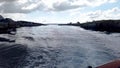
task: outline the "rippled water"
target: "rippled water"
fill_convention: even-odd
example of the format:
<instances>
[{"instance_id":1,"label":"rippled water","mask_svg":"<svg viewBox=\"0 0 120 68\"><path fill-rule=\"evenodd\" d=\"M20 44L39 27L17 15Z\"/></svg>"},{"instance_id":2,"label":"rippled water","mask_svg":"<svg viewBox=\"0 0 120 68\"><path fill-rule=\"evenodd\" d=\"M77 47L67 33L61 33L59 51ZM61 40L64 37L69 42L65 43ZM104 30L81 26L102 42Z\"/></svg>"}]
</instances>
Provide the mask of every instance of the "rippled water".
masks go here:
<instances>
[{"instance_id":1,"label":"rippled water","mask_svg":"<svg viewBox=\"0 0 120 68\"><path fill-rule=\"evenodd\" d=\"M0 39L2 39L0 43L0 68L88 68L86 67L90 65L94 67L95 67L108 62L119 58L120 56L119 57L120 52L118 51L119 49L119 47L115 47L114 45L119 46L119 40L120 42L119 34L116 34L108 35L97 32L88 31L83 29L79 27L65 26L60 26L52 25L50 26L31 27L25 27L17 29L17 31L15 35L3 34L0 35ZM112 40L113 38L114 40L114 41Z\"/></svg>"}]
</instances>

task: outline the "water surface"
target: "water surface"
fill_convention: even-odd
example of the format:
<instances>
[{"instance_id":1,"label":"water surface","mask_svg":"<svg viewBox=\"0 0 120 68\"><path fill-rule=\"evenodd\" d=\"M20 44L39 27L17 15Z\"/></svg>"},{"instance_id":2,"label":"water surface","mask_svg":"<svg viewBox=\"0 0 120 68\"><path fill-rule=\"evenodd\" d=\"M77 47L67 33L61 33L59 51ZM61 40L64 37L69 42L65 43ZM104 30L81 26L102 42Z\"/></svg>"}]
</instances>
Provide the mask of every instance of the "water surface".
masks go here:
<instances>
[{"instance_id":1,"label":"water surface","mask_svg":"<svg viewBox=\"0 0 120 68\"><path fill-rule=\"evenodd\" d=\"M28 27L18 28L16 34L14 35L5 34L1 34L0 36L2 40L0 40L0 67L3 68L85 68L90 65L94 67L98 66L102 64L106 63L119 58L120 57L119 54L120 54L119 49L120 34L115 34L107 35L103 33L98 32L90 31L85 30L79 27L69 26L61 26L52 25L48 26L32 27Z\"/></svg>"}]
</instances>

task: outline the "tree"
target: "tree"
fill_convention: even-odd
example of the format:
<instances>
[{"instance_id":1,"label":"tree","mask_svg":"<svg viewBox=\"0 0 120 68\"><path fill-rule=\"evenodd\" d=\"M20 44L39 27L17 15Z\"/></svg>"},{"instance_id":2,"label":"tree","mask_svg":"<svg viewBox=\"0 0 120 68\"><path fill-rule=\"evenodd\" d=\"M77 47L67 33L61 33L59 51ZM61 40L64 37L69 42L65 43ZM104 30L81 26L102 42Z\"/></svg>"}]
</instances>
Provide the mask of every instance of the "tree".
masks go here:
<instances>
[{"instance_id":1,"label":"tree","mask_svg":"<svg viewBox=\"0 0 120 68\"><path fill-rule=\"evenodd\" d=\"M79 20L77 23L78 24L80 24Z\"/></svg>"}]
</instances>

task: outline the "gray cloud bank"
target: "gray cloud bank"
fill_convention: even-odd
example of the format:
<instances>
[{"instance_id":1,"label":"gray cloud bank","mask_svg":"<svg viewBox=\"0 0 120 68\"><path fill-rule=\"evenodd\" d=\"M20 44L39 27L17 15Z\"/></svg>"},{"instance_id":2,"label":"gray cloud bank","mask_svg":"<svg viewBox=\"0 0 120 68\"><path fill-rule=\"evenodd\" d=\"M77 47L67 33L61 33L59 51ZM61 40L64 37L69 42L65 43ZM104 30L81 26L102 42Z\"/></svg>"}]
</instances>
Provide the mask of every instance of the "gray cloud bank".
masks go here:
<instances>
[{"instance_id":1,"label":"gray cloud bank","mask_svg":"<svg viewBox=\"0 0 120 68\"><path fill-rule=\"evenodd\" d=\"M19 1L21 0L0 0L0 13L27 13L40 9L44 7L44 5L40 2L32 2L28 0L24 1L26 2L21 2L24 0Z\"/></svg>"},{"instance_id":2,"label":"gray cloud bank","mask_svg":"<svg viewBox=\"0 0 120 68\"><path fill-rule=\"evenodd\" d=\"M46 2L50 2L50 0L44 0L46 1L38 0L0 0L0 13L29 13L37 10L40 11L47 11L45 10L50 11L64 11L74 9L80 8L88 6L93 6L94 3L94 6L98 6L105 3L113 1L117 1L115 0L102 0L104 1L100 0L102 1L98 0L64 0L60 1L58 0L58 1L56 0L56 2L51 2L52 4L52 8L49 7Z\"/></svg>"}]
</instances>

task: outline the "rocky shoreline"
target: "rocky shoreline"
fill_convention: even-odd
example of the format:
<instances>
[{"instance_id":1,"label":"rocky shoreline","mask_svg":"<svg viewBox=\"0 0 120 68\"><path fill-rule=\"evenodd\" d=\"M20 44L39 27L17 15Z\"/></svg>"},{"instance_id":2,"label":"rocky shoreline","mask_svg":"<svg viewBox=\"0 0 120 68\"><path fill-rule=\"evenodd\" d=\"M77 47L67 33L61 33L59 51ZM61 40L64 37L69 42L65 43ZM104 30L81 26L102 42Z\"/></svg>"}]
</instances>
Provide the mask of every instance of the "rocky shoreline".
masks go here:
<instances>
[{"instance_id":1,"label":"rocky shoreline","mask_svg":"<svg viewBox=\"0 0 120 68\"><path fill-rule=\"evenodd\" d=\"M76 26L81 27L88 30L99 31L109 33L117 33L115 32L119 33L120 31L120 20L98 20L100 21L95 21L83 23L77 22L78 23L73 23L71 22L67 24L57 24L61 26L65 25L72 26ZM16 28L25 27L39 26L44 25L49 25L47 24L38 23L26 21L15 21L9 18L5 18L0 15L0 34L5 33L11 33L12 31L16 31Z\"/></svg>"},{"instance_id":2,"label":"rocky shoreline","mask_svg":"<svg viewBox=\"0 0 120 68\"><path fill-rule=\"evenodd\" d=\"M44 24L32 22L24 21L15 21L9 18L4 18L4 17L0 15L0 34L3 33L10 33L12 31L16 31L16 28L25 27L39 26L44 25Z\"/></svg>"},{"instance_id":3,"label":"rocky shoreline","mask_svg":"<svg viewBox=\"0 0 120 68\"><path fill-rule=\"evenodd\" d=\"M78 22L76 23L71 23L73 22L66 24L57 24L60 25L64 25L73 26L77 26L83 28L87 30L99 31L109 33L120 33L120 20L98 20L100 21L95 21L83 23Z\"/></svg>"}]
</instances>

